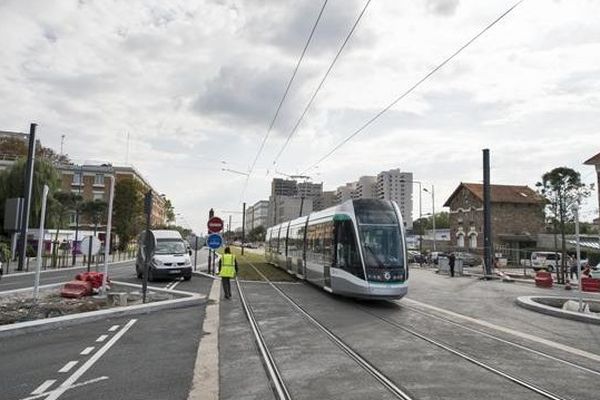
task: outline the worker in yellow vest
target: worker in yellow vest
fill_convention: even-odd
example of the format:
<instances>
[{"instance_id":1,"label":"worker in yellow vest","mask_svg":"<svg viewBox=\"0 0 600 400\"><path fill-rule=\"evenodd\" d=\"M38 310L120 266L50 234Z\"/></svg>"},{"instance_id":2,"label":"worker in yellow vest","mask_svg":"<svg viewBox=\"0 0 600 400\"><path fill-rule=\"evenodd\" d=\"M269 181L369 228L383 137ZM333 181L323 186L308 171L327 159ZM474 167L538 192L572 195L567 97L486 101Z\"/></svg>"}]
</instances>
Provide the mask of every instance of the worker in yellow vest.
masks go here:
<instances>
[{"instance_id":1,"label":"worker in yellow vest","mask_svg":"<svg viewBox=\"0 0 600 400\"><path fill-rule=\"evenodd\" d=\"M235 256L231 252L229 247L225 247L224 252L219 261L219 274L218 274L221 278L224 291L225 298L230 300L231 296L231 290L230 279L235 277L237 273L238 269L238 264Z\"/></svg>"}]
</instances>

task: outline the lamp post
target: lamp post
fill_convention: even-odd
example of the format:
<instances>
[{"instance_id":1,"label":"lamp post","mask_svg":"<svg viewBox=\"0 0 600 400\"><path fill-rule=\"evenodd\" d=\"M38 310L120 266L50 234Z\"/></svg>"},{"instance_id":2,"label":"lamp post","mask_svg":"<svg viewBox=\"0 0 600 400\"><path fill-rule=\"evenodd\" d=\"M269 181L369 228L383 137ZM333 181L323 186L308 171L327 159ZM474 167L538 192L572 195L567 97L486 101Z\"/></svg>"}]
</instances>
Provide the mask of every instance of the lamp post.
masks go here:
<instances>
[{"instance_id":1,"label":"lamp post","mask_svg":"<svg viewBox=\"0 0 600 400\"><path fill-rule=\"evenodd\" d=\"M72 265L75 266L76 262L76 258L77 248L76 248L78 240L79 228L80 214L80 210L81 204L78 204L76 208L76 218L75 237L73 245L72 256ZM78 187L78 196L81 196L81 187L83 184L83 165L80 165L78 174L79 178Z\"/></svg>"},{"instance_id":2,"label":"lamp post","mask_svg":"<svg viewBox=\"0 0 600 400\"><path fill-rule=\"evenodd\" d=\"M432 221L433 241L433 251L436 251L436 232L435 205L435 197L434 186L432 183L431 187L431 191L430 192L427 188L423 188L423 191L430 193L432 198Z\"/></svg>"},{"instance_id":3,"label":"lamp post","mask_svg":"<svg viewBox=\"0 0 600 400\"><path fill-rule=\"evenodd\" d=\"M414 184L418 184L419 188L419 238L420 236L419 243L419 251L422 255L423 253L422 246L423 238L423 234L422 207L422 182L413 180L414 181L410 181Z\"/></svg>"}]
</instances>

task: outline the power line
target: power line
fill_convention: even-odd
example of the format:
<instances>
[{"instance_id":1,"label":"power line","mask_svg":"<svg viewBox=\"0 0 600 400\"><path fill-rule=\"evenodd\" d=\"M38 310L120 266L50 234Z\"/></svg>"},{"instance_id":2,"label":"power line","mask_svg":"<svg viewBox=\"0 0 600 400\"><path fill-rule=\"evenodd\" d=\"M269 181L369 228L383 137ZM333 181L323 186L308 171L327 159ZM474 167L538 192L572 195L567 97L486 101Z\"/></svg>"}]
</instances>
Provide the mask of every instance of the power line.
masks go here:
<instances>
[{"instance_id":1,"label":"power line","mask_svg":"<svg viewBox=\"0 0 600 400\"><path fill-rule=\"evenodd\" d=\"M314 33L323 13L328 0L325 0L322 6L308 38L291 76L287 84L286 88L268 128L249 170L248 176L244 185L241 197L243 197L248 184L249 179L262 152L284 102L290 89L292 83L295 77L309 45L312 40Z\"/></svg>"},{"instance_id":2,"label":"power line","mask_svg":"<svg viewBox=\"0 0 600 400\"><path fill-rule=\"evenodd\" d=\"M511 7L492 22L476 35L443 61L407 90L365 123L351 134L339 143L331 150L316 162L302 172L302 174L315 167L328 158L340 148L356 136L394 106L395 105L413 91L465 49L492 27L507 15L525 0L520 0Z\"/></svg>"},{"instance_id":3,"label":"power line","mask_svg":"<svg viewBox=\"0 0 600 400\"><path fill-rule=\"evenodd\" d=\"M342 44L323 77L310 99L296 123L288 135L285 142L276 156L272 164L275 165L289 143L292 137L296 132L298 128L312 104L317 95L341 54L363 16L371 0L367 0L361 12L357 18Z\"/></svg>"}]
</instances>

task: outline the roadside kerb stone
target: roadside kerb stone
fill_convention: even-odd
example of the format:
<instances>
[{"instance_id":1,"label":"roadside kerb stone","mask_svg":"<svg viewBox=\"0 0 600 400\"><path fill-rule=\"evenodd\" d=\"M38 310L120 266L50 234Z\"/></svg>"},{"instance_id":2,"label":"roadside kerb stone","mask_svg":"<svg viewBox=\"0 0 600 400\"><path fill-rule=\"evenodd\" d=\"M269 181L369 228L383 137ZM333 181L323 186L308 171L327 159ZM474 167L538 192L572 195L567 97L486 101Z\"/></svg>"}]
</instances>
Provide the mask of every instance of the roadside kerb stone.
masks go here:
<instances>
[{"instance_id":1,"label":"roadside kerb stone","mask_svg":"<svg viewBox=\"0 0 600 400\"><path fill-rule=\"evenodd\" d=\"M552 300L552 299L568 301L569 300L577 300L570 297L569 298L556 296L521 296L516 299L516 304L520 307L544 314L567 319L583 322L600 325L600 316L581 313L579 312L565 310L536 302L535 299L547 299ZM597 299L589 299L584 299L582 300L587 301L599 302Z\"/></svg>"},{"instance_id":2,"label":"roadside kerb stone","mask_svg":"<svg viewBox=\"0 0 600 400\"><path fill-rule=\"evenodd\" d=\"M31 321L22 322L8 325L0 326L0 338L41 331L75 325L93 321L130 315L138 315L161 310L183 308L202 304L206 302L206 296L188 292L151 287L152 291L163 292L173 294L178 294L185 297L175 299L135 305L87 312ZM112 281L113 283L125 286L140 288L142 286L123 282ZM52 285L59 287L62 283Z\"/></svg>"},{"instance_id":3,"label":"roadside kerb stone","mask_svg":"<svg viewBox=\"0 0 600 400\"><path fill-rule=\"evenodd\" d=\"M41 274L52 272L57 272L73 270L85 269L87 267L84 265L78 265L80 266L61 268L48 268L40 271ZM31 275L35 274L35 271L29 271L25 272L6 273L2 276L5 278L22 276ZM114 265L126 263L130 262L135 261L135 258L130 259L113 262L108 263L109 266Z\"/></svg>"}]
</instances>

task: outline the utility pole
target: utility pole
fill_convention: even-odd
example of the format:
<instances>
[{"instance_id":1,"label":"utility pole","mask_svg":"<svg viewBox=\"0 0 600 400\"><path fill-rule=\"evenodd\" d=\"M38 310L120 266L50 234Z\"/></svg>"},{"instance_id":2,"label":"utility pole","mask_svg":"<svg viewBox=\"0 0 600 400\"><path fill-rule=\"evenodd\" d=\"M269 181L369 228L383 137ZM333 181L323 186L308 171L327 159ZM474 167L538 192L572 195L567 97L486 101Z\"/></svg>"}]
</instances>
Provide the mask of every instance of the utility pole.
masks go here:
<instances>
[{"instance_id":1,"label":"utility pole","mask_svg":"<svg viewBox=\"0 0 600 400\"><path fill-rule=\"evenodd\" d=\"M490 164L489 149L483 149L483 176L484 218L484 258L485 274L488 279L492 273L492 237L491 214L491 195L490 172Z\"/></svg>"},{"instance_id":2,"label":"utility pole","mask_svg":"<svg viewBox=\"0 0 600 400\"><path fill-rule=\"evenodd\" d=\"M243 205L242 216L242 234L241 255L244 255L244 251L245 231L245 216L246 208L246 204L244 201Z\"/></svg>"},{"instance_id":3,"label":"utility pole","mask_svg":"<svg viewBox=\"0 0 600 400\"><path fill-rule=\"evenodd\" d=\"M75 266L76 262L76 254L77 250L76 246L78 241L79 226L80 218L80 210L81 204L77 204L76 210L76 218L75 237L73 245L72 256L72 265ZM79 170L78 195L81 196L81 188L83 184L83 165L79 165Z\"/></svg>"},{"instance_id":4,"label":"utility pole","mask_svg":"<svg viewBox=\"0 0 600 400\"><path fill-rule=\"evenodd\" d=\"M435 202L434 185L431 185L431 191L429 191L426 187L422 189L426 192L430 192L432 199L432 221L433 241L433 251L436 251L436 231L435 210Z\"/></svg>"},{"instance_id":5,"label":"utility pole","mask_svg":"<svg viewBox=\"0 0 600 400\"><path fill-rule=\"evenodd\" d=\"M18 266L17 270L22 272L26 255L27 241L27 235L31 202L32 187L35 153L35 140L37 124L33 123L30 126L29 141L28 156L26 168L26 178L24 184L23 193L24 201L21 224L21 229Z\"/></svg>"},{"instance_id":6,"label":"utility pole","mask_svg":"<svg viewBox=\"0 0 600 400\"><path fill-rule=\"evenodd\" d=\"M151 262L151 253L150 249L153 249L154 245L151 241L153 238L150 231L151 227L151 219L153 198L153 194L151 190L145 194L144 205L146 216L145 248L144 266L142 287L143 297L143 303L146 303L147 284L148 280L149 270L149 266Z\"/></svg>"},{"instance_id":7,"label":"utility pole","mask_svg":"<svg viewBox=\"0 0 600 400\"><path fill-rule=\"evenodd\" d=\"M579 309L578 307L579 312L583 312L583 300L582 289L581 262L580 245L579 208L579 203L580 202L576 201L573 208L575 223L576 246L577 268L578 285L579 303Z\"/></svg>"},{"instance_id":8,"label":"utility pole","mask_svg":"<svg viewBox=\"0 0 600 400\"><path fill-rule=\"evenodd\" d=\"M63 134L61 136L61 141L60 156L62 157L64 154L64 146L65 136L67 135Z\"/></svg>"},{"instance_id":9,"label":"utility pole","mask_svg":"<svg viewBox=\"0 0 600 400\"><path fill-rule=\"evenodd\" d=\"M209 247L208 257L207 268L208 269L207 272L209 274L214 273L213 262L212 251ZM214 210L211 208L209 211L209 220L214 217ZM208 230L208 234L210 235L210 230Z\"/></svg>"}]
</instances>

